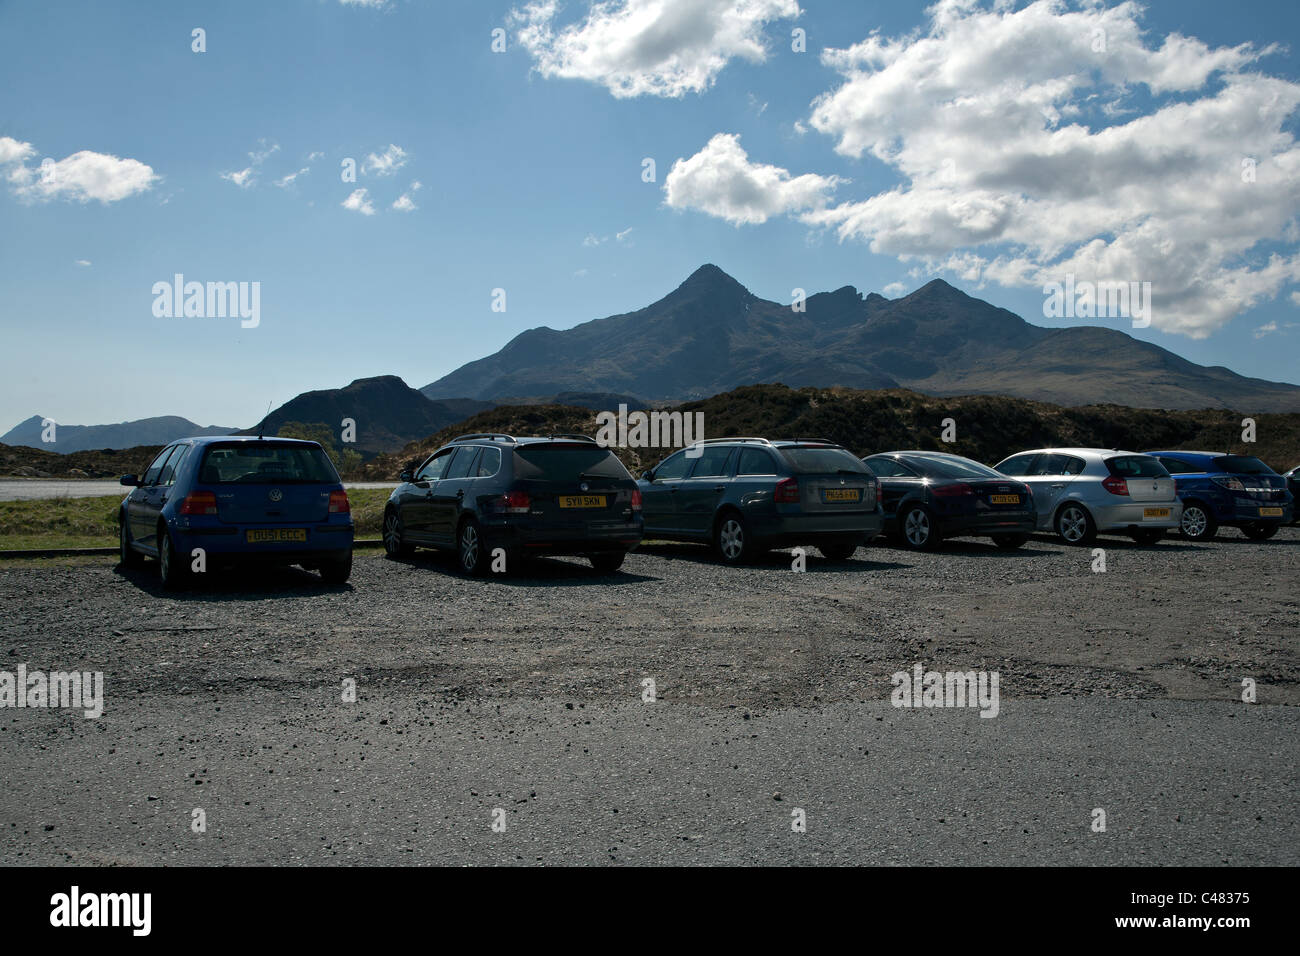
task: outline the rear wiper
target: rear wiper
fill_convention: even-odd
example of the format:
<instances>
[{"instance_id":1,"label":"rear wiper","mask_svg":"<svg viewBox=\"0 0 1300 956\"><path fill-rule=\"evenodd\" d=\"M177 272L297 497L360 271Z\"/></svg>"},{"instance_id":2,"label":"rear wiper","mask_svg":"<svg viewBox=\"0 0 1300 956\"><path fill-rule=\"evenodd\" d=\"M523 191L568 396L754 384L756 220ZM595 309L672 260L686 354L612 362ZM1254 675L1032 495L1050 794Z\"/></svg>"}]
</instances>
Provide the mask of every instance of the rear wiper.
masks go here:
<instances>
[{"instance_id":1,"label":"rear wiper","mask_svg":"<svg viewBox=\"0 0 1300 956\"><path fill-rule=\"evenodd\" d=\"M577 476L581 479L599 479L612 480L612 476L595 474L584 472L582 472Z\"/></svg>"}]
</instances>

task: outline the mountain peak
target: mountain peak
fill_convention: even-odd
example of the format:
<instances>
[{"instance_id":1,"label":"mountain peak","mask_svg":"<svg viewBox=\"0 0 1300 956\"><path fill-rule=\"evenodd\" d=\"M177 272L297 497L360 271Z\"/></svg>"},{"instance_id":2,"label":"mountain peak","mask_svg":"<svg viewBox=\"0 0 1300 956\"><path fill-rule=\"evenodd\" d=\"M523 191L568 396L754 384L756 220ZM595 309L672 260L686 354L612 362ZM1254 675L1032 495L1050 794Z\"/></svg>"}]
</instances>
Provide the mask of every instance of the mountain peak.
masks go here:
<instances>
[{"instance_id":1,"label":"mountain peak","mask_svg":"<svg viewBox=\"0 0 1300 956\"><path fill-rule=\"evenodd\" d=\"M704 287L733 287L741 289L748 293L744 286L717 266L711 263L706 263L694 271L678 288L682 289Z\"/></svg>"}]
</instances>

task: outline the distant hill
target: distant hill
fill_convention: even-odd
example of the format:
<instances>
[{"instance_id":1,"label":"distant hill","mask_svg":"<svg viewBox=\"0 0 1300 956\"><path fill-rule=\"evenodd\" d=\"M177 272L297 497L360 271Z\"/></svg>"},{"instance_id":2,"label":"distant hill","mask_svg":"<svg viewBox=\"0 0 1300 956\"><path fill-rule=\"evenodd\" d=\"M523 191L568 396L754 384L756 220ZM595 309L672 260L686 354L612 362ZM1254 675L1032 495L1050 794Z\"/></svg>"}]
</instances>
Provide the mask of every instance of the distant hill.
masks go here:
<instances>
[{"instance_id":1,"label":"distant hill","mask_svg":"<svg viewBox=\"0 0 1300 956\"><path fill-rule=\"evenodd\" d=\"M142 474L162 446L143 446L118 450L110 449L87 450L61 454L26 446L13 446L0 444L0 477L13 478L99 479L116 478L123 474Z\"/></svg>"},{"instance_id":2,"label":"distant hill","mask_svg":"<svg viewBox=\"0 0 1300 956\"><path fill-rule=\"evenodd\" d=\"M108 425L72 425L58 424L55 430L55 443L42 442L43 416L34 415L0 437L0 443L13 446L26 446L60 454L97 449L123 449L141 446L158 446L183 437L232 434L237 430L233 427L211 426L200 426L184 418L176 416L162 416Z\"/></svg>"},{"instance_id":3,"label":"distant hill","mask_svg":"<svg viewBox=\"0 0 1300 956\"><path fill-rule=\"evenodd\" d=\"M906 388L937 395L993 393L1069 405L1101 401L1143 408L1235 408L1258 412L1300 411L1300 387L1241 376L1223 367L1203 367L1114 329L1092 326L1052 329L1040 327L936 279L907 296L893 301L875 293L864 296L851 286L807 297L804 312L757 297L715 265L704 265L664 298L637 311L590 321L564 331L543 327L522 332L497 353L467 364L420 390L435 401L454 394L496 400L501 396L593 391L637 395L654 402L702 398L756 382L778 382L794 387Z\"/></svg>"},{"instance_id":4,"label":"distant hill","mask_svg":"<svg viewBox=\"0 0 1300 956\"><path fill-rule=\"evenodd\" d=\"M367 456L400 448L410 441L492 407L493 403L471 399L430 400L395 375L355 380L344 388L320 390L303 393L268 414L265 425L265 435L274 435L285 422L325 423L339 440L343 419L353 419L356 427L356 442L351 447ZM239 434L256 434L259 426L255 425Z\"/></svg>"},{"instance_id":5,"label":"distant hill","mask_svg":"<svg viewBox=\"0 0 1300 956\"><path fill-rule=\"evenodd\" d=\"M992 465L1013 452L1042 446L1085 446L1116 447L1139 451L1156 447L1215 449L1259 456L1280 472L1300 464L1300 413L1266 413L1255 415L1259 441L1248 445L1240 442L1242 413L1225 409L1160 411L1136 409L1112 404L1067 407L1004 396L983 395L942 398L905 390L792 389L782 385L755 385L678 406L674 410L704 413L705 436L816 437L836 441L860 455L899 449L948 450ZM574 432L597 436L596 413L584 407L551 405L497 407L366 464L358 476L373 480L394 480L407 463L423 458L456 434L481 431L502 432L519 436ZM660 449L616 450L634 475L658 462L669 452ZM950 445L939 441L945 417L955 420L957 440Z\"/></svg>"}]
</instances>

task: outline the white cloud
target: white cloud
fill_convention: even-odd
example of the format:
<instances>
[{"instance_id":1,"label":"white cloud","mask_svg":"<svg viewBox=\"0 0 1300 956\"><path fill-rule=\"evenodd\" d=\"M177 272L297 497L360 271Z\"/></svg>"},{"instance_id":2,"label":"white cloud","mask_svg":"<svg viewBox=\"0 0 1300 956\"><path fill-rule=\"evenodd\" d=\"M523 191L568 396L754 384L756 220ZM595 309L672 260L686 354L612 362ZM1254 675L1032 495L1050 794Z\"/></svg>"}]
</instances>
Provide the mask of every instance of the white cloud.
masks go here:
<instances>
[{"instance_id":1,"label":"white cloud","mask_svg":"<svg viewBox=\"0 0 1300 956\"><path fill-rule=\"evenodd\" d=\"M618 99L646 95L677 97L706 90L729 61L738 57L757 63L766 59L763 31L769 21L800 16L797 0L610 0L593 4L584 20L557 29L554 22L560 5L554 0L538 0L510 12L507 22L517 30L518 41L532 56L542 76L580 79L604 85Z\"/></svg>"},{"instance_id":2,"label":"white cloud","mask_svg":"<svg viewBox=\"0 0 1300 956\"><path fill-rule=\"evenodd\" d=\"M883 288L882 292L886 297L891 298L897 297L906 291L907 287L904 283L896 281L888 284Z\"/></svg>"},{"instance_id":3,"label":"white cloud","mask_svg":"<svg viewBox=\"0 0 1300 956\"><path fill-rule=\"evenodd\" d=\"M735 224L764 222L772 216L822 208L827 201L827 194L844 181L838 177L809 174L792 177L788 171L776 166L751 163L736 134L717 134L695 156L675 161L663 185L666 205L679 209L696 209Z\"/></svg>"},{"instance_id":4,"label":"white cloud","mask_svg":"<svg viewBox=\"0 0 1300 956\"><path fill-rule=\"evenodd\" d=\"M383 8L387 6L389 0L338 0L342 5L349 6L353 6L377 9Z\"/></svg>"},{"instance_id":5,"label":"white cloud","mask_svg":"<svg viewBox=\"0 0 1300 956\"><path fill-rule=\"evenodd\" d=\"M372 153L368 154L362 168L363 173L373 173L379 176L390 176L405 165L407 160L407 153L401 148L391 143L382 155Z\"/></svg>"},{"instance_id":6,"label":"white cloud","mask_svg":"<svg viewBox=\"0 0 1300 956\"><path fill-rule=\"evenodd\" d=\"M298 177L310 172L310 167L308 166L300 169L296 172L287 175L278 180L274 180L274 185L281 188L286 188L294 183Z\"/></svg>"},{"instance_id":7,"label":"white cloud","mask_svg":"<svg viewBox=\"0 0 1300 956\"><path fill-rule=\"evenodd\" d=\"M634 227L627 227L629 228L615 234L615 241L619 243L625 242L628 236L634 231Z\"/></svg>"},{"instance_id":8,"label":"white cloud","mask_svg":"<svg viewBox=\"0 0 1300 956\"><path fill-rule=\"evenodd\" d=\"M413 211L419 208L414 202L412 197L415 192L422 188L422 183L418 181L413 181L409 189L390 205L392 209L405 212Z\"/></svg>"},{"instance_id":9,"label":"white cloud","mask_svg":"<svg viewBox=\"0 0 1300 956\"><path fill-rule=\"evenodd\" d=\"M268 147L265 140L261 140L262 149L249 152L250 165L242 170L221 173L220 178L230 182L240 188L245 189L249 188L255 183L258 172L265 160L280 149L279 144L273 144Z\"/></svg>"},{"instance_id":10,"label":"white cloud","mask_svg":"<svg viewBox=\"0 0 1300 956\"><path fill-rule=\"evenodd\" d=\"M92 265L91 261L83 259L75 260L75 264L82 267L88 267Z\"/></svg>"},{"instance_id":11,"label":"white cloud","mask_svg":"<svg viewBox=\"0 0 1300 956\"><path fill-rule=\"evenodd\" d=\"M369 197L368 190L364 188L358 188L351 193L341 204L343 208L361 213L363 215L370 216L375 214L375 208Z\"/></svg>"},{"instance_id":12,"label":"white cloud","mask_svg":"<svg viewBox=\"0 0 1300 956\"><path fill-rule=\"evenodd\" d=\"M1279 325L1275 322L1269 322L1256 328L1254 332L1254 338L1258 339L1279 330Z\"/></svg>"},{"instance_id":13,"label":"white cloud","mask_svg":"<svg viewBox=\"0 0 1300 956\"><path fill-rule=\"evenodd\" d=\"M149 190L160 178L151 167L134 159L125 159L83 149L57 161L47 156L39 165L29 166L26 162L37 154L32 144L0 136L0 166L8 167L5 176L15 194L24 199L35 201L47 201L59 198L84 202L95 200L107 204Z\"/></svg>"},{"instance_id":14,"label":"white cloud","mask_svg":"<svg viewBox=\"0 0 1300 956\"><path fill-rule=\"evenodd\" d=\"M1300 84L1244 70L1272 50L1243 45L1217 49L1175 33L1148 44L1138 21L1142 9L1131 2L1108 8L1042 0L1016 10L999 3L990 11L969 0L943 0L930 9L930 30L891 41L875 35L849 49L825 51L822 61L842 73L843 84L814 101L810 125L835 139L837 151L851 158L870 156L894 168L903 182L891 191L805 215L805 222L835 229L841 238L867 241L873 251L926 262L978 281L1037 287L1064 278L1153 282L1153 326L1201 338L1300 277L1300 255L1293 249L1266 257L1256 253L1257 243L1291 237L1300 208L1300 151L1286 124L1300 103ZM1129 98L1140 86L1153 95L1154 105ZM1248 159L1255 178L1243 174Z\"/></svg>"}]
</instances>

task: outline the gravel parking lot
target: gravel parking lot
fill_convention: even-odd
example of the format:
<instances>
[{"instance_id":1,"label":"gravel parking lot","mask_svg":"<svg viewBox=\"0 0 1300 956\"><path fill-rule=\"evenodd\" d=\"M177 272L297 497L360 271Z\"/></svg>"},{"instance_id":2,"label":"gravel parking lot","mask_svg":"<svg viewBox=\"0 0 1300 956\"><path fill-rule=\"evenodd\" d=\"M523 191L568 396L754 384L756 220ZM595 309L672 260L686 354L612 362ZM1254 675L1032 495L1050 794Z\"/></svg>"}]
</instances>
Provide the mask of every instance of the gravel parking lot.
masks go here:
<instances>
[{"instance_id":1,"label":"gravel parking lot","mask_svg":"<svg viewBox=\"0 0 1300 956\"><path fill-rule=\"evenodd\" d=\"M455 575L451 558L424 553L404 563L359 550L351 585L333 590L295 569L214 574L189 593L164 594L152 567L124 572L110 559L0 563L0 669L103 670L105 714L94 720L60 710L0 710L0 861L6 863L425 862L1300 863L1296 802L1300 534L1293 528L1255 544L1230 531L1206 546L1172 540L1151 549L1103 537L1107 571L1093 572L1093 553L1037 538L1015 553L965 539L927 556L873 546L847 562L824 562L813 551L802 574L781 551L749 568L722 568L701 547L647 544L615 575L597 576L584 561L546 560L512 575L472 581ZM889 676L919 663L929 670L998 671L1002 709L994 720L971 709L894 709ZM1258 703L1242 703L1242 678L1256 681ZM794 808L807 812L807 833L791 831ZM1109 815L1106 833L1089 828L1097 807ZM357 703L340 700L346 678L356 679ZM194 807L207 813L206 833L191 830Z\"/></svg>"}]
</instances>

